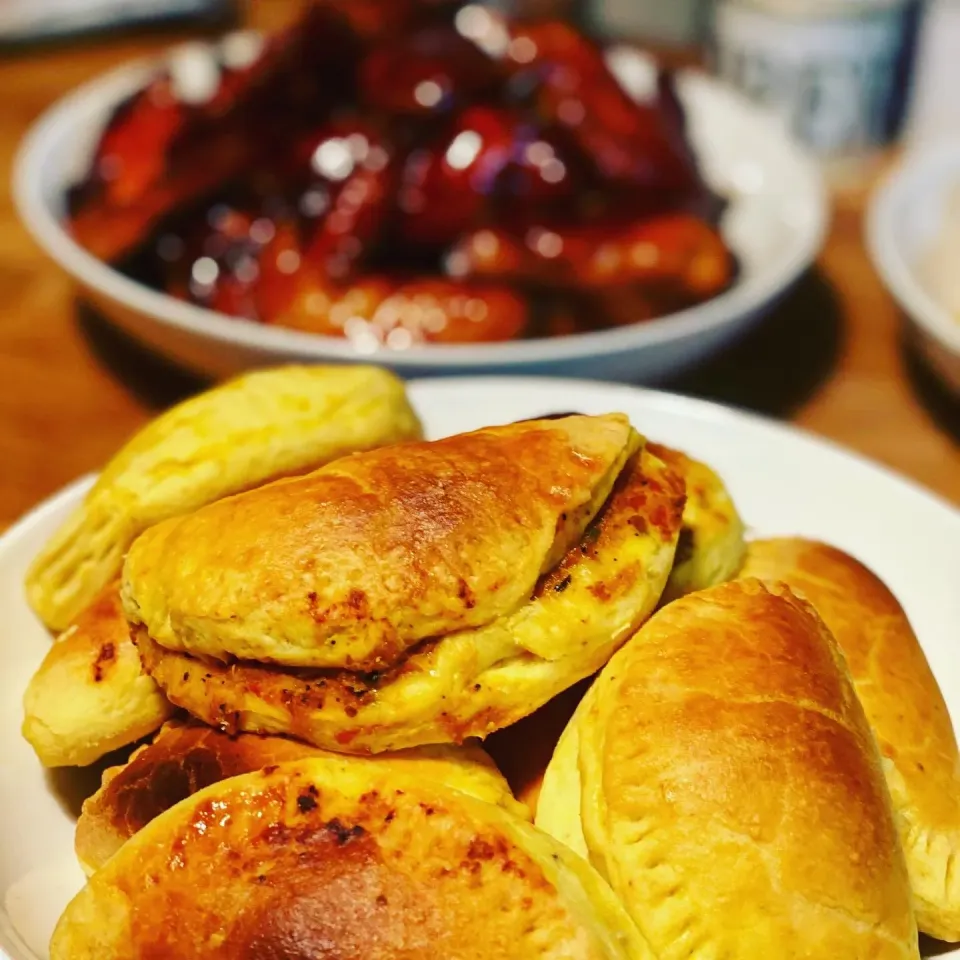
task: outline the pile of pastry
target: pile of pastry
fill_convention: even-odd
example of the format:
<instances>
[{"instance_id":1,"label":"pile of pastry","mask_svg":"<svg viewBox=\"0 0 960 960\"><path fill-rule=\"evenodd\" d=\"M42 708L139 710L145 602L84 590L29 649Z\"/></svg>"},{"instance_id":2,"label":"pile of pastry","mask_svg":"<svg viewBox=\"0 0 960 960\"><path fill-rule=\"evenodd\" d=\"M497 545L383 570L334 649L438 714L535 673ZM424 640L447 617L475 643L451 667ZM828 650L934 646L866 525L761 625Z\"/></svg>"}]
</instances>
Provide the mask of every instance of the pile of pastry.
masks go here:
<instances>
[{"instance_id":1,"label":"pile of pastry","mask_svg":"<svg viewBox=\"0 0 960 960\"><path fill-rule=\"evenodd\" d=\"M57 637L26 691L24 733L46 766L85 766L112 755L99 790L84 803L75 845L89 882L65 910L50 943L52 960L203 958L526 960L725 960L781 957L878 960L918 957L918 932L960 941L960 760L948 711L903 610L886 587L853 558L822 544L793 539L750 541L722 480L705 464L646 439L625 415L555 415L426 442L399 380L376 368L289 367L250 374L190 399L154 420L119 452L27 573L30 604Z\"/></svg>"}]
</instances>

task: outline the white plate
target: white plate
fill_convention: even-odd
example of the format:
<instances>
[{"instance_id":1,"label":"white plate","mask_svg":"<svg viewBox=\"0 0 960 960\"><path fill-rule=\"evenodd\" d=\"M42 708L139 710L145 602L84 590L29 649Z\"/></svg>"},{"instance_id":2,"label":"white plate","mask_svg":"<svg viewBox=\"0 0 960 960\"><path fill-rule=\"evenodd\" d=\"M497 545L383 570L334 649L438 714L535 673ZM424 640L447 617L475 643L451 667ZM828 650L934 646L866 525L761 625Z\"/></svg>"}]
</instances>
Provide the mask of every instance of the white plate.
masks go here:
<instances>
[{"instance_id":1,"label":"white plate","mask_svg":"<svg viewBox=\"0 0 960 960\"><path fill-rule=\"evenodd\" d=\"M725 85L700 73L681 73L678 88L687 110L691 138L709 183L732 200L722 226L726 238L741 260L742 272L733 288L709 302L664 318L617 329L560 338L471 346L435 346L379 353L376 360L410 377L450 373L539 373L643 382L657 381L717 351L771 307L813 261L824 237L828 205L819 169L789 137L782 122ZM356 353L347 341L232 318L174 299L130 280L78 247L61 225L64 189L83 175L100 132L115 105L141 85L157 66L154 61L125 66L84 86L51 108L37 123L22 146L15 164L14 195L21 217L37 241L111 320L151 347L195 369L218 376L255 365L290 360L357 360ZM650 60L632 50L619 48L610 51L610 63L628 90L642 97L655 75Z\"/></svg>"},{"instance_id":2,"label":"white plate","mask_svg":"<svg viewBox=\"0 0 960 960\"><path fill-rule=\"evenodd\" d=\"M956 578L960 565L960 513L925 491L874 465L794 429L702 402L650 391L573 381L482 378L428 381L411 384L411 395L431 437L546 413L576 410L588 413L625 411L641 431L707 460L723 474L753 534L795 534L824 539L858 556L884 578L907 609L955 717L960 715L960 662L956 655L956 633L960 620L960 592ZM83 880L72 853L73 819L19 731L22 690L51 642L23 600L22 579L28 561L81 497L89 479L69 487L21 521L0 540L0 838L0 944L13 960L44 959L47 940L57 916Z\"/></svg>"},{"instance_id":3,"label":"white plate","mask_svg":"<svg viewBox=\"0 0 960 960\"><path fill-rule=\"evenodd\" d=\"M937 239L944 224L944 216L955 209L955 196L960 187L960 139L954 139L909 153L873 196L867 216L867 242L874 266L912 325L917 343L924 357L945 384L960 396L960 319L925 286L917 266Z\"/></svg>"}]
</instances>

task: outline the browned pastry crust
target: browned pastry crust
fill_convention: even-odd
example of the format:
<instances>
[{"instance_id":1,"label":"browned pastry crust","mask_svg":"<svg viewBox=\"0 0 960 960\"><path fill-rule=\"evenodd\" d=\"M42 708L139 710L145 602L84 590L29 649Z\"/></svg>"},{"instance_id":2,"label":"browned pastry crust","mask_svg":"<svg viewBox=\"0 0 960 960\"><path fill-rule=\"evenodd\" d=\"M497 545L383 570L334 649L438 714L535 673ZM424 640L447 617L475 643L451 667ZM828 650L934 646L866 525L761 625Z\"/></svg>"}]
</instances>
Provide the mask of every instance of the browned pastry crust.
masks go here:
<instances>
[{"instance_id":1,"label":"browned pastry crust","mask_svg":"<svg viewBox=\"0 0 960 960\"><path fill-rule=\"evenodd\" d=\"M570 814L582 822L581 842L607 877L659 957L815 957L905 960L918 957L917 934L905 864L878 751L837 645L814 611L784 586L744 579L685 597L661 609L610 661L576 712L573 739L565 732L556 756L562 769L548 768L537 814L538 825L575 839ZM563 758L571 746L576 752L571 765Z\"/></svg>"},{"instance_id":2,"label":"browned pastry crust","mask_svg":"<svg viewBox=\"0 0 960 960\"><path fill-rule=\"evenodd\" d=\"M289 734L327 748L358 753L380 752L424 743L461 742L470 737L483 737L524 717L567 687L598 670L625 638L652 611L665 583L681 521L684 500L682 481L655 458L644 454L634 457L618 479L615 489L582 543L576 546L539 582L525 608L512 619L420 644L390 669L371 673L322 670L297 670L241 660L227 664L165 649L140 625L134 630L145 668L172 700L206 723L231 731L244 730Z\"/></svg>"},{"instance_id":3,"label":"browned pastry crust","mask_svg":"<svg viewBox=\"0 0 960 960\"><path fill-rule=\"evenodd\" d=\"M171 721L161 729L154 741L136 750L127 764L106 770L101 788L84 802L75 837L75 850L86 873L99 869L127 840L176 803L217 782L274 765L307 757L330 756L328 752L288 738L245 734L233 737L200 723ZM473 744L460 747L427 747L382 756L382 762L392 764L394 768L441 781L526 817L526 812L511 796L509 786L486 753Z\"/></svg>"},{"instance_id":4,"label":"browned pastry crust","mask_svg":"<svg viewBox=\"0 0 960 960\"><path fill-rule=\"evenodd\" d=\"M426 639L484 625L517 609L528 599L537 581L578 541L639 442L625 415L614 414L495 427L428 443L409 443L342 459L307 476L275 483L208 505L187 516L159 523L137 538L125 561L123 595L128 619L146 626L152 638L164 648L221 659L237 658L302 667L376 670L392 664L406 649Z\"/></svg>"},{"instance_id":5,"label":"browned pastry crust","mask_svg":"<svg viewBox=\"0 0 960 960\"><path fill-rule=\"evenodd\" d=\"M54 642L25 690L22 732L46 767L87 766L108 753L153 733L175 710L151 677L144 673L119 601L119 582L111 583Z\"/></svg>"},{"instance_id":6,"label":"browned pastry crust","mask_svg":"<svg viewBox=\"0 0 960 960\"><path fill-rule=\"evenodd\" d=\"M217 783L164 813L133 838L95 875L66 909L51 940L51 960L438 960L654 960L607 884L584 861L507 811L454 789L392 770L390 762L317 756Z\"/></svg>"},{"instance_id":7,"label":"browned pastry crust","mask_svg":"<svg viewBox=\"0 0 960 960\"><path fill-rule=\"evenodd\" d=\"M126 764L111 768L104 773L101 788L84 802L75 837L75 849L84 871L90 873L101 866L132 836L161 813L183 799L216 782L273 764L319 754L318 749L285 738L249 735L233 738L204 725L172 721L163 727L153 742L137 749Z\"/></svg>"},{"instance_id":8,"label":"browned pastry crust","mask_svg":"<svg viewBox=\"0 0 960 960\"><path fill-rule=\"evenodd\" d=\"M960 873L953 868L960 855L960 759L951 719L936 680L906 616L894 595L871 571L844 552L818 542L785 538L750 542L743 575L783 581L813 605L832 632L844 654L864 710L885 759L885 771L898 817L921 930L942 939L960 941Z\"/></svg>"}]
</instances>

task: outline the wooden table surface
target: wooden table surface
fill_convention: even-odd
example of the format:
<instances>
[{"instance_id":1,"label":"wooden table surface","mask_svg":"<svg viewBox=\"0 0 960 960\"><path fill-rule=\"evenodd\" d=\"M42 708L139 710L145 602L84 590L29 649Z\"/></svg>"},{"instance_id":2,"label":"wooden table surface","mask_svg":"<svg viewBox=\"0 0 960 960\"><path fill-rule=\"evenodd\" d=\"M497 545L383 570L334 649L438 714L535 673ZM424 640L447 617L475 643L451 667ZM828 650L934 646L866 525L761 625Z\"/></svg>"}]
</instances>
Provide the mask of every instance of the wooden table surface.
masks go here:
<instances>
[{"instance_id":1,"label":"wooden table surface","mask_svg":"<svg viewBox=\"0 0 960 960\"><path fill-rule=\"evenodd\" d=\"M68 481L102 464L124 439L155 412L198 386L196 381L139 350L77 304L70 282L48 261L19 224L7 186L15 148L30 124L45 108L76 85L129 58L162 49L172 36L120 39L9 55L0 60L0 184L0 514L0 528ZM901 316L868 262L862 239L863 194L837 200L831 232L817 266L771 316L742 343L699 370L667 385L674 390L704 396L792 421L881 461L960 505L960 409L942 393L901 344ZM290 3L272 0L270 4L251 4L255 24L269 27L289 15Z\"/></svg>"}]
</instances>

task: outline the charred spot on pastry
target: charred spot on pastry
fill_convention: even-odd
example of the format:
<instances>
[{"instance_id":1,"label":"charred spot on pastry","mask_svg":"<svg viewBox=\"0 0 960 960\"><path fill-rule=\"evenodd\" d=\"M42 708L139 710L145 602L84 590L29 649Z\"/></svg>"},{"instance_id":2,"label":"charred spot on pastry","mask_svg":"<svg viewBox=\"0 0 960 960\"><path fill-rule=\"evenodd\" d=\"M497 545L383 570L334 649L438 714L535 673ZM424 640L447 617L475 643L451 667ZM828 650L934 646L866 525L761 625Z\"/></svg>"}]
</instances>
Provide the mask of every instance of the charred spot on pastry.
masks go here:
<instances>
[{"instance_id":1,"label":"charred spot on pastry","mask_svg":"<svg viewBox=\"0 0 960 960\"><path fill-rule=\"evenodd\" d=\"M582 553L589 555L590 551L594 548L602 533L603 517L601 513L585 530L580 543L580 549Z\"/></svg>"},{"instance_id":2,"label":"charred spot on pastry","mask_svg":"<svg viewBox=\"0 0 960 960\"><path fill-rule=\"evenodd\" d=\"M633 514L629 519L629 524L634 529L637 536L645 535L648 531L648 526L645 518L640 514Z\"/></svg>"},{"instance_id":3,"label":"charred spot on pastry","mask_svg":"<svg viewBox=\"0 0 960 960\"><path fill-rule=\"evenodd\" d=\"M297 806L301 813L306 814L316 809L318 805L318 792L316 787L312 784L297 796Z\"/></svg>"},{"instance_id":4,"label":"charred spot on pastry","mask_svg":"<svg viewBox=\"0 0 960 960\"><path fill-rule=\"evenodd\" d=\"M570 584L572 580L572 576L568 574L556 584L553 588L555 592L560 593L564 592Z\"/></svg>"},{"instance_id":5,"label":"charred spot on pastry","mask_svg":"<svg viewBox=\"0 0 960 960\"><path fill-rule=\"evenodd\" d=\"M476 605L476 596L465 579L459 577L458 584L458 597L463 603L466 609L473 609Z\"/></svg>"},{"instance_id":6,"label":"charred spot on pastry","mask_svg":"<svg viewBox=\"0 0 960 960\"><path fill-rule=\"evenodd\" d=\"M339 846L344 846L352 840L357 839L365 835L366 831L362 826L358 824L352 826L347 826L338 818L334 818L325 825L327 830L334 838Z\"/></svg>"},{"instance_id":7,"label":"charred spot on pastry","mask_svg":"<svg viewBox=\"0 0 960 960\"><path fill-rule=\"evenodd\" d=\"M100 648L93 666L93 678L96 683L100 683L104 678L107 665L116 660L116 649L114 643L110 642L105 642Z\"/></svg>"},{"instance_id":8,"label":"charred spot on pastry","mask_svg":"<svg viewBox=\"0 0 960 960\"><path fill-rule=\"evenodd\" d=\"M384 671L378 670L356 673L356 677L366 689L359 690L354 688L350 690L356 697L361 697L368 693L380 683L384 676Z\"/></svg>"}]
</instances>

